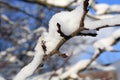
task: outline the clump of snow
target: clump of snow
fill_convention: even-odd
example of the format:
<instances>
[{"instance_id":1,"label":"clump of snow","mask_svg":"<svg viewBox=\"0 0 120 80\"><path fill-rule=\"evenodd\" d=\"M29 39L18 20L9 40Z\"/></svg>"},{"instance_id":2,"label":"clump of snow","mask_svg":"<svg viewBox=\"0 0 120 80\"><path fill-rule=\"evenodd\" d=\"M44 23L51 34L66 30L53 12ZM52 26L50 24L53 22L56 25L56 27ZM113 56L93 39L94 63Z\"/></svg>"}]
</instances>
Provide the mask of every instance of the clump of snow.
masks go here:
<instances>
[{"instance_id":1,"label":"clump of snow","mask_svg":"<svg viewBox=\"0 0 120 80\"><path fill-rule=\"evenodd\" d=\"M18 74L17 74L13 80L25 80L26 79L34 73L34 72L42 61L42 60L44 53L44 52L41 45L41 40L43 36L40 38L39 38L38 42L35 48L35 52L33 60L26 66L22 68Z\"/></svg>"},{"instance_id":2,"label":"clump of snow","mask_svg":"<svg viewBox=\"0 0 120 80\"><path fill-rule=\"evenodd\" d=\"M49 54L54 48L55 50L56 45L59 43L60 39L56 39L55 37L50 36L50 34L46 32L44 32L42 36L43 36L41 40L38 41L44 41L45 41L46 50L45 54ZM41 44L42 46L42 43L40 42Z\"/></svg>"},{"instance_id":3,"label":"clump of snow","mask_svg":"<svg viewBox=\"0 0 120 80\"><path fill-rule=\"evenodd\" d=\"M114 26L115 24L119 24L120 22L119 23L120 17L120 15L117 15L117 16L110 18L100 20L92 21L87 21L89 22L85 21L85 26L84 27L88 29L95 29L99 28L103 26L103 27L108 25L109 26Z\"/></svg>"},{"instance_id":4,"label":"clump of snow","mask_svg":"<svg viewBox=\"0 0 120 80\"><path fill-rule=\"evenodd\" d=\"M112 35L113 38L115 39L119 37L120 37L120 29L119 29L115 31Z\"/></svg>"},{"instance_id":5,"label":"clump of snow","mask_svg":"<svg viewBox=\"0 0 120 80\"><path fill-rule=\"evenodd\" d=\"M109 10L109 5L101 3L102 4L96 4L95 7L96 13L97 15L104 14L107 10L108 8Z\"/></svg>"},{"instance_id":6,"label":"clump of snow","mask_svg":"<svg viewBox=\"0 0 120 80\"><path fill-rule=\"evenodd\" d=\"M94 8L96 11L96 15L105 15L105 13L118 12L120 12L120 5L110 5L103 3L99 3L101 4L96 4L95 3Z\"/></svg>"},{"instance_id":7,"label":"clump of snow","mask_svg":"<svg viewBox=\"0 0 120 80\"><path fill-rule=\"evenodd\" d=\"M68 11L63 11L54 15L51 19L49 23L49 34L54 37L56 38L59 34L57 31L58 29L57 24L58 22L61 26L61 28L62 32L66 35L69 35L73 32L79 28L79 24L81 19L83 15L84 10L83 9L83 2L81 2L80 6L79 6L74 10L70 12Z\"/></svg>"},{"instance_id":8,"label":"clump of snow","mask_svg":"<svg viewBox=\"0 0 120 80\"><path fill-rule=\"evenodd\" d=\"M114 5L110 6L110 7L108 11L109 12L120 12L120 5Z\"/></svg>"},{"instance_id":9,"label":"clump of snow","mask_svg":"<svg viewBox=\"0 0 120 80\"><path fill-rule=\"evenodd\" d=\"M57 6L66 6L75 0L46 0L47 3Z\"/></svg>"},{"instance_id":10,"label":"clump of snow","mask_svg":"<svg viewBox=\"0 0 120 80\"><path fill-rule=\"evenodd\" d=\"M99 41L95 42L93 46L97 49L106 50L107 51L111 51L115 49L112 47L112 46L117 38L120 38L120 29L119 29L115 31L110 37L101 39L102 40L97 40Z\"/></svg>"},{"instance_id":11,"label":"clump of snow","mask_svg":"<svg viewBox=\"0 0 120 80\"><path fill-rule=\"evenodd\" d=\"M102 40L97 41L94 45L95 48L104 50L104 49L108 51L110 51L114 49L109 45L112 45L112 43L114 40L114 39L110 37L111 38L100 39Z\"/></svg>"}]
</instances>

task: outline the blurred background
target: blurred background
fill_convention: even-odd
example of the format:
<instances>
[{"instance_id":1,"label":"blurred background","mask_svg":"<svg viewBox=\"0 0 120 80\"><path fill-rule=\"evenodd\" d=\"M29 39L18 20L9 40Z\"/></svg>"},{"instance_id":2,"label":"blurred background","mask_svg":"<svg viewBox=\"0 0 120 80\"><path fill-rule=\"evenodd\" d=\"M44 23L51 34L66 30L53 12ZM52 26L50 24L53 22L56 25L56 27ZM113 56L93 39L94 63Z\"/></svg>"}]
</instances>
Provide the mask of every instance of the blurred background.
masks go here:
<instances>
[{"instance_id":1,"label":"blurred background","mask_svg":"<svg viewBox=\"0 0 120 80\"><path fill-rule=\"evenodd\" d=\"M0 75L7 78L7 80L11 80L14 75L24 66L29 63L32 59L34 54L34 48L38 39L41 35L43 32L48 30L48 26L50 18L56 13L65 10L69 10L69 11L73 9L79 4L76 3L80 0L66 0L66 3L62 0L61 3L59 1L54 3L50 3L50 0L48 0L49 2L46 2L46 0L0 0ZM66 51L70 52L75 46L80 46L76 44L82 44L80 47L81 51L79 52L85 53L78 59L85 59L90 58L94 51L94 48L92 47L92 43L101 38L111 35L111 34L116 28L109 28L107 29L98 31L99 35L95 38L83 37L79 37L79 38L81 41L78 40L78 38L72 39L77 41L74 44L76 45L70 44L71 42L72 44L72 40L69 43L69 46L71 46L68 51L65 47L61 50ZM112 52L114 53L109 52L105 52L96 60L101 64L105 65L107 64L111 64L119 60L120 58L120 52ZM110 5L120 5L120 0L96 0L95 2L96 4L103 3ZM95 15L100 16L96 14L96 9L95 11L94 7L90 6L90 10L88 11L93 15ZM120 50L120 40L114 47L115 49ZM111 12L112 15L120 14L120 12ZM65 60L60 58L59 57L58 62L61 63L60 59L61 60ZM50 70L54 69L53 68L53 65L55 65L58 63L54 64L53 64ZM89 50L86 51L86 47L88 49L89 47ZM48 68L46 68L45 71L48 71ZM62 1L65 3L64 5L62 2ZM107 33L106 30L109 30ZM77 59L76 55L75 58ZM86 40L90 39L89 40L89 41ZM46 66L48 66L47 63ZM38 71L39 73L39 68ZM104 32L104 36L103 34Z\"/></svg>"}]
</instances>

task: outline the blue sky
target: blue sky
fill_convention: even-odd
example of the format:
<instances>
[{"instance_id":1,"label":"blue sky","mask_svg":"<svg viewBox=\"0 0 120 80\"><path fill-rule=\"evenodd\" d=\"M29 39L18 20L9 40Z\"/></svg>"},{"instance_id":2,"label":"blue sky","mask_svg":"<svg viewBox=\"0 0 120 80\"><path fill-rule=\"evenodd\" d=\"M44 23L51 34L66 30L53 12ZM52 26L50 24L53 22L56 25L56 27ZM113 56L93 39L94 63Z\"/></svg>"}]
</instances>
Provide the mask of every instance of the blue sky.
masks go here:
<instances>
[{"instance_id":1,"label":"blue sky","mask_svg":"<svg viewBox=\"0 0 120 80\"><path fill-rule=\"evenodd\" d=\"M120 4L120 0L96 0L97 2L102 3L106 3L111 5L112 4Z\"/></svg>"}]
</instances>

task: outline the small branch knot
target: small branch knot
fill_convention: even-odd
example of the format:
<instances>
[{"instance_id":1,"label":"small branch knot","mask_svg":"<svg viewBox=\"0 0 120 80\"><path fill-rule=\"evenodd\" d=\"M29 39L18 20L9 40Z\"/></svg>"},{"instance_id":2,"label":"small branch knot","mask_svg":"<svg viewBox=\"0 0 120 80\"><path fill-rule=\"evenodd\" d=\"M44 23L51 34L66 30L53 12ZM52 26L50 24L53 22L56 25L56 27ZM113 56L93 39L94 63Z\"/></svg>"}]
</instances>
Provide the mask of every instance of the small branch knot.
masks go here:
<instances>
[{"instance_id":1,"label":"small branch knot","mask_svg":"<svg viewBox=\"0 0 120 80\"><path fill-rule=\"evenodd\" d=\"M41 42L42 42L42 45L41 45L43 49L43 50L45 54L47 50L46 47L45 43L46 43L43 39Z\"/></svg>"},{"instance_id":2,"label":"small branch knot","mask_svg":"<svg viewBox=\"0 0 120 80\"><path fill-rule=\"evenodd\" d=\"M70 36L65 35L61 30L61 26L58 22L57 24L58 30L57 31L60 35L62 37L66 39L66 40L70 38Z\"/></svg>"}]
</instances>

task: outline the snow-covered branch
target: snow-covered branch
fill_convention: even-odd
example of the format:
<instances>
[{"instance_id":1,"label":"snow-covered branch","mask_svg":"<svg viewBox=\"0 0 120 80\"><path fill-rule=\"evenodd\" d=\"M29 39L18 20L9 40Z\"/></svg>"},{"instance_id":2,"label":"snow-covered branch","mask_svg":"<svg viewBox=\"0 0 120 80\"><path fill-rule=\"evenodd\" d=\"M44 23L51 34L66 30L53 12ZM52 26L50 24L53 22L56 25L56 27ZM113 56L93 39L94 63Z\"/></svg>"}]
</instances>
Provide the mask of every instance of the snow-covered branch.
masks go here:
<instances>
[{"instance_id":1,"label":"snow-covered branch","mask_svg":"<svg viewBox=\"0 0 120 80\"><path fill-rule=\"evenodd\" d=\"M71 68L60 76L61 79L72 78L73 78L78 75L79 75L79 72L83 71L90 66L93 61L97 59L95 58L98 58L102 52L107 51L115 51L119 52L116 50L114 50L112 46L116 44L120 39L120 29L118 30L116 30L110 37L99 40L98 41L94 43L94 47L96 48L95 54L94 52L92 59L85 60L81 61L83 60L80 61L76 64L72 66L71 67Z\"/></svg>"},{"instance_id":2,"label":"snow-covered branch","mask_svg":"<svg viewBox=\"0 0 120 80\"><path fill-rule=\"evenodd\" d=\"M119 28L120 24L120 21L119 23L120 17L120 16L116 16L112 18L103 19L94 21L85 21L85 28L90 29L96 29L97 30L103 28L111 27L118 26Z\"/></svg>"},{"instance_id":3,"label":"snow-covered branch","mask_svg":"<svg viewBox=\"0 0 120 80\"><path fill-rule=\"evenodd\" d=\"M95 3L94 8L96 11L96 15L102 15L108 13L117 12L115 13L120 13L120 5L110 5L102 3L100 4L96 4Z\"/></svg>"},{"instance_id":4,"label":"snow-covered branch","mask_svg":"<svg viewBox=\"0 0 120 80\"><path fill-rule=\"evenodd\" d=\"M38 42L35 48L34 58L33 59L28 65L21 69L19 73L18 73L14 79L15 80L25 80L34 73L34 72L42 61L44 54L45 54L43 49L41 45L42 43L41 42L42 36L38 41Z\"/></svg>"},{"instance_id":5,"label":"snow-covered branch","mask_svg":"<svg viewBox=\"0 0 120 80\"><path fill-rule=\"evenodd\" d=\"M31 63L30 63L21 70L17 75L14 80L24 80L28 77L33 74L33 73L40 63L42 63L43 56L46 55L50 55L54 53L55 55L56 51L58 51L61 46L66 40L63 36L60 36L61 34L60 30L61 32L62 30L62 34L63 33L68 36L70 35L72 36L71 38L76 35L79 34L79 30L82 30L84 27L84 22L83 24L84 18L87 12L88 0L81 2L80 6L78 7L74 10L70 12L62 12L55 15L51 18L49 26L49 33L46 32L39 38L38 43L35 49L35 55ZM65 21L69 21L69 19L71 23L67 25L66 26L66 22L64 23L63 24L64 19ZM76 19L72 19L72 18L76 17ZM59 24L59 25L57 24L58 22ZM73 24L77 23L76 24L76 25ZM66 30L67 28L67 32ZM29 70L30 68L30 72Z\"/></svg>"},{"instance_id":6,"label":"snow-covered branch","mask_svg":"<svg viewBox=\"0 0 120 80\"><path fill-rule=\"evenodd\" d=\"M2 19L9 23L9 24L13 24L13 22L5 15L1 15L1 19Z\"/></svg>"},{"instance_id":7,"label":"snow-covered branch","mask_svg":"<svg viewBox=\"0 0 120 80\"><path fill-rule=\"evenodd\" d=\"M44 61L53 55L58 53L59 51L59 49L65 42L74 37L80 35L87 36L85 35L94 36L92 35L96 36L96 30L103 28L117 26L119 26L120 24L119 22L120 16L115 17L113 18L100 20L94 21L90 21L86 20L86 16L88 11L87 6L88 8L88 1L90 0L83 0L78 7L71 11L65 11L55 14L51 19L49 23L49 28L48 32L44 32L40 38L39 39L37 44L35 48L35 54L33 60L18 73L14 80L24 80L26 79L33 74L33 73L37 68L39 65L43 63L44 65ZM120 36L120 30L119 30L114 33L113 34L110 38L105 39L105 41L109 39L111 41L106 47L106 44L103 43L102 47L100 46L98 46L96 45L100 43L98 42L97 42L94 44L96 49L96 51L91 60L87 60L78 62L77 64L72 66L72 68L71 68L67 71L61 75L60 76L61 79L64 79L74 74L77 74L82 71L86 69L102 52L108 50L108 48L112 50L111 47L116 41L117 40L119 40ZM102 42L104 42L103 40ZM90 33L92 34L89 34ZM83 65L80 65L81 64Z\"/></svg>"}]
</instances>

